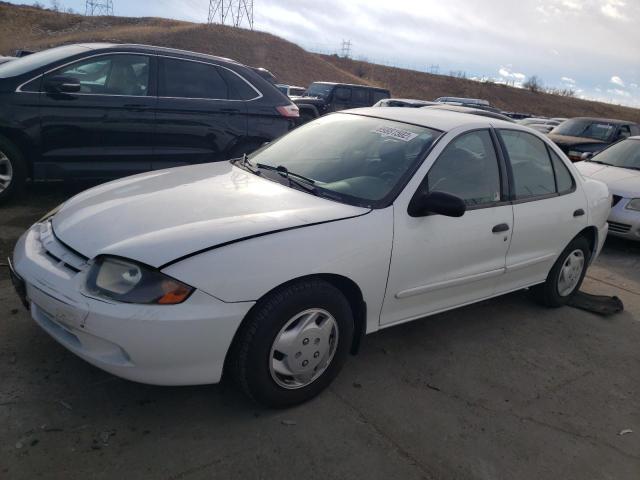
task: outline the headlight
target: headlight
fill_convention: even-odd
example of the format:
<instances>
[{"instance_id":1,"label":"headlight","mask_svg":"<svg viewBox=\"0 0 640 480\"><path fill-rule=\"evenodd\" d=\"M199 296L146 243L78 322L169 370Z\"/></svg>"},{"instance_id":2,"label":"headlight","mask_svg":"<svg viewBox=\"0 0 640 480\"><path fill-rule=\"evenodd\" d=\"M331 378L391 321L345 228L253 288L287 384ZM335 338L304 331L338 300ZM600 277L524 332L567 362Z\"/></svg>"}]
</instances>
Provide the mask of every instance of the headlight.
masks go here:
<instances>
[{"instance_id":1,"label":"headlight","mask_svg":"<svg viewBox=\"0 0 640 480\"><path fill-rule=\"evenodd\" d=\"M105 256L96 259L89 272L86 285L88 293L126 303L171 305L183 302L192 294L193 288L154 269L131 261L113 257Z\"/></svg>"},{"instance_id":2,"label":"headlight","mask_svg":"<svg viewBox=\"0 0 640 480\"><path fill-rule=\"evenodd\" d=\"M631 210L640 211L640 198L635 198L631 200L630 200L626 206L625 208Z\"/></svg>"}]
</instances>

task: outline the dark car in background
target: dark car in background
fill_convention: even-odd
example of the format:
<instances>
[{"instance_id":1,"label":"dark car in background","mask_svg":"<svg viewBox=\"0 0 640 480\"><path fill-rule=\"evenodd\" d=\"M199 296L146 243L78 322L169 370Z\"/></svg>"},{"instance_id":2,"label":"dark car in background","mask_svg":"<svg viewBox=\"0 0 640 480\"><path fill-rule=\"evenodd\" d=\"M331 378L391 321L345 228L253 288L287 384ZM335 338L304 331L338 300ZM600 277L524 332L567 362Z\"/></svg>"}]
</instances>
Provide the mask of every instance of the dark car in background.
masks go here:
<instances>
[{"instance_id":1,"label":"dark car in background","mask_svg":"<svg viewBox=\"0 0 640 480\"><path fill-rule=\"evenodd\" d=\"M566 120L549 132L548 136L562 149L573 162L579 161L602 150L613 143L627 138L631 136L640 135L640 126L632 122L621 120L583 117Z\"/></svg>"},{"instance_id":2,"label":"dark car in background","mask_svg":"<svg viewBox=\"0 0 640 480\"><path fill-rule=\"evenodd\" d=\"M0 65L0 201L20 189L27 178L40 179L58 179L77 178L100 180L174 166L222 160L248 153L289 131L298 115L298 109L291 101L252 69L230 59L166 48L136 45L98 44L76 44L46 50Z\"/></svg>"},{"instance_id":3,"label":"dark car in background","mask_svg":"<svg viewBox=\"0 0 640 480\"><path fill-rule=\"evenodd\" d=\"M313 82L301 97L292 97L292 101L300 108L300 123L305 123L327 113L353 108L369 107L384 99L391 98L389 90L382 88L363 85L327 82Z\"/></svg>"},{"instance_id":4,"label":"dark car in background","mask_svg":"<svg viewBox=\"0 0 640 480\"><path fill-rule=\"evenodd\" d=\"M471 114L500 120L513 123L517 123L513 119L503 114L481 108L475 107L461 106L452 104L442 103L435 103L435 104L426 106L425 108L430 108L435 109L452 111Z\"/></svg>"}]
</instances>

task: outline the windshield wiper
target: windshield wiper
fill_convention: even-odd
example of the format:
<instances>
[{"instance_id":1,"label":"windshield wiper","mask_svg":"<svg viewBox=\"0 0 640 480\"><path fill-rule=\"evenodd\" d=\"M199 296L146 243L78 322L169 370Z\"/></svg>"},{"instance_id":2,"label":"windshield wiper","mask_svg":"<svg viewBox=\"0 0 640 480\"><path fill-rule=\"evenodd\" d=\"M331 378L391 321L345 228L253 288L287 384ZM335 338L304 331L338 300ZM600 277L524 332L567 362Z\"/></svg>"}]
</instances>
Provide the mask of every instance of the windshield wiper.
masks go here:
<instances>
[{"instance_id":1,"label":"windshield wiper","mask_svg":"<svg viewBox=\"0 0 640 480\"><path fill-rule=\"evenodd\" d=\"M274 171L278 173L289 180L290 184L292 183L304 189L309 192L318 195L314 180L294 172L290 172L285 166L281 165L274 167L274 166L258 163L254 165L260 169Z\"/></svg>"}]
</instances>

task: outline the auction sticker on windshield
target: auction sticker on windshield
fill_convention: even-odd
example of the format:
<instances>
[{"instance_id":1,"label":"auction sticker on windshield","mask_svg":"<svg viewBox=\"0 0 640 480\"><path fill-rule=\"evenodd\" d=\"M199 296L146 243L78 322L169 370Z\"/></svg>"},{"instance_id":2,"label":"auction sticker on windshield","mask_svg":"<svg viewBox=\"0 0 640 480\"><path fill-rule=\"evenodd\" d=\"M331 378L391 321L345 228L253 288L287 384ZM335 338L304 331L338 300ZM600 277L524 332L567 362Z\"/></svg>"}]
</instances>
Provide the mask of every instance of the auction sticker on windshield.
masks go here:
<instances>
[{"instance_id":1,"label":"auction sticker on windshield","mask_svg":"<svg viewBox=\"0 0 640 480\"><path fill-rule=\"evenodd\" d=\"M389 137L407 142L408 142L417 137L418 134L409 131L386 126L380 126L373 130L372 129L372 133L376 133L384 137Z\"/></svg>"}]
</instances>

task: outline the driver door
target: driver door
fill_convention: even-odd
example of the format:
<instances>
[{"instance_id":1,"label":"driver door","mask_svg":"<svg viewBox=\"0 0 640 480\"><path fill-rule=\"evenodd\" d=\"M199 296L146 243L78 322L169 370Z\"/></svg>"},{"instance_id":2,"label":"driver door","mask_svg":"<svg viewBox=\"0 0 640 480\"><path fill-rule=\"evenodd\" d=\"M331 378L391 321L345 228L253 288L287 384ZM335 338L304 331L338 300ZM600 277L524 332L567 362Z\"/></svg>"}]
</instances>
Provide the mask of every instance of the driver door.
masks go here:
<instances>
[{"instance_id":1,"label":"driver door","mask_svg":"<svg viewBox=\"0 0 640 480\"><path fill-rule=\"evenodd\" d=\"M393 249L387 290L381 317L381 324L386 325L410 320L492 296L496 287L496 279L505 273L506 255L510 244L513 221L513 209L507 198L506 178L503 162L497 157L493 135L487 128L463 133L451 141L441 153L418 188L418 192L442 191L461 197L468 208L463 217L455 218L432 214L420 217L410 217L405 205L394 205L394 232Z\"/></svg>"}]
</instances>

